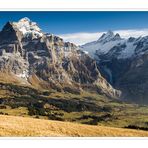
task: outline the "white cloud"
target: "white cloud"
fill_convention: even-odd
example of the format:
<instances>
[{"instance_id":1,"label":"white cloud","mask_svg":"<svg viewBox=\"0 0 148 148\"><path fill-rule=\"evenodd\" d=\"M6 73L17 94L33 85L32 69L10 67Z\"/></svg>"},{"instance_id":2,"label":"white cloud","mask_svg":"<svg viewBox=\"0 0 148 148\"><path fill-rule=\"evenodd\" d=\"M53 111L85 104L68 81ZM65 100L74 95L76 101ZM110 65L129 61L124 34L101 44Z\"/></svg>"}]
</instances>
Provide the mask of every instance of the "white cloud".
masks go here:
<instances>
[{"instance_id":1,"label":"white cloud","mask_svg":"<svg viewBox=\"0 0 148 148\"><path fill-rule=\"evenodd\" d=\"M115 31L115 33L119 33L121 36L121 37L125 38L134 37L144 36L148 35L148 29L141 29L137 30L119 30Z\"/></svg>"},{"instance_id":2,"label":"white cloud","mask_svg":"<svg viewBox=\"0 0 148 148\"><path fill-rule=\"evenodd\" d=\"M81 45L86 43L89 42L96 40L103 34L99 32L95 32L97 33L77 33L69 34L57 35L61 37L66 41L72 42L78 45Z\"/></svg>"},{"instance_id":3,"label":"white cloud","mask_svg":"<svg viewBox=\"0 0 148 148\"><path fill-rule=\"evenodd\" d=\"M97 40L104 32L87 33L84 32L80 33L76 33L68 34L63 34L57 35L61 37L66 41L72 42L76 44L76 45L80 45L93 41ZM117 30L113 31L115 33L119 33L122 38L135 37L144 36L148 35L148 29L137 29L133 30Z\"/></svg>"}]
</instances>

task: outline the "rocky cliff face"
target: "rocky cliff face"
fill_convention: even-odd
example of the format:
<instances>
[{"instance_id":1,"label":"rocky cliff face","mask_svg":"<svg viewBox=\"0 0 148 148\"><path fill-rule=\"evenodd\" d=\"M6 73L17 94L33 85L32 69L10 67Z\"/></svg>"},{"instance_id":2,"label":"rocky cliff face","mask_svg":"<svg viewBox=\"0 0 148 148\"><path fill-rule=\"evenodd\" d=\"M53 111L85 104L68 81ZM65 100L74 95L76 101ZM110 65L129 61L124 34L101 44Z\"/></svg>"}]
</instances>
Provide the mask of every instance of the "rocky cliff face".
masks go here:
<instances>
[{"instance_id":1,"label":"rocky cliff face","mask_svg":"<svg viewBox=\"0 0 148 148\"><path fill-rule=\"evenodd\" d=\"M140 103L144 104L148 102L148 98L147 100L148 95L147 90L148 77L147 68L148 58L147 60L148 52L148 36L136 38L132 37L125 39L121 38L119 34L114 34L114 33L110 31L107 33L102 35L97 41L83 45L81 49L88 51L91 56L96 60L99 67L99 69L102 75L116 88L122 91L121 99L131 102Z\"/></svg>"},{"instance_id":2,"label":"rocky cliff face","mask_svg":"<svg viewBox=\"0 0 148 148\"><path fill-rule=\"evenodd\" d=\"M23 18L18 22L8 22L4 27L0 33L0 69L1 73L5 73L13 78L17 79L21 83L27 85L31 85L40 88L48 89L51 88L55 89L59 91L68 91L80 93L80 91L86 90L87 91L93 91L112 97L117 97L119 94L119 92L112 88L112 87L101 75L99 71L97 66L96 61L82 51L79 50L77 46L72 43L65 42L59 37L55 36L51 34L46 34L42 32L35 22L33 22L27 18Z\"/></svg>"},{"instance_id":3,"label":"rocky cliff face","mask_svg":"<svg viewBox=\"0 0 148 148\"><path fill-rule=\"evenodd\" d=\"M148 94L147 90L148 88L148 72L147 68L148 64L148 54L146 53L135 57L129 61L127 62L129 63L126 68L126 69L121 75L117 81L116 79L116 84L115 82L116 87L121 88L119 89L123 92L121 98L127 101L143 104L148 104L148 98L147 100Z\"/></svg>"}]
</instances>

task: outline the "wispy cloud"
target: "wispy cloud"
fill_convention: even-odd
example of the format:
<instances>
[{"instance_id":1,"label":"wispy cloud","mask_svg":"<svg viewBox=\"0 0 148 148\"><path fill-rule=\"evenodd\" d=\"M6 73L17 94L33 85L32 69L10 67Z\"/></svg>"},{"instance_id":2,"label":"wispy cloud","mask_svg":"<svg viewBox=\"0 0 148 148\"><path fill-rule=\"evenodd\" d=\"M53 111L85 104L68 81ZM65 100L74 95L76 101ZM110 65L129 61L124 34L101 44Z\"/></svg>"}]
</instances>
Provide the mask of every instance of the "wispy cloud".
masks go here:
<instances>
[{"instance_id":1,"label":"wispy cloud","mask_svg":"<svg viewBox=\"0 0 148 148\"><path fill-rule=\"evenodd\" d=\"M86 33L84 32L80 33L82 32L78 33L66 34L63 34L57 35L61 37L66 41L72 42L78 45L80 45L93 41L97 40L104 32ZM148 29L136 29L134 30L116 30L112 32L117 33L119 33L122 38L137 37L141 36L145 36L148 35Z\"/></svg>"}]
</instances>

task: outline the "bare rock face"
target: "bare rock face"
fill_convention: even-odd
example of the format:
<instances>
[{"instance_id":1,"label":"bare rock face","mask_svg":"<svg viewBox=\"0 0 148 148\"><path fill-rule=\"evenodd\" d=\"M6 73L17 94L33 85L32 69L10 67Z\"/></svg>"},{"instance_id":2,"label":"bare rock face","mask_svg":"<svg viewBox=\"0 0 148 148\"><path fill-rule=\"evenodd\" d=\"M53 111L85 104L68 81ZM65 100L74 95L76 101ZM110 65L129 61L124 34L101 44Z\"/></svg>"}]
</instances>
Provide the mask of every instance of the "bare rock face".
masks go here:
<instances>
[{"instance_id":1,"label":"bare rock face","mask_svg":"<svg viewBox=\"0 0 148 148\"><path fill-rule=\"evenodd\" d=\"M114 98L118 97L120 94L120 92L114 89L101 75L99 71L95 60L94 60L84 52L79 50L79 48L75 45L73 43L65 42L59 37L55 36L51 34L44 34L35 22L29 21L31 20L27 18L23 18L18 22L8 22L0 33L0 71L15 75L19 79L25 81L27 85L28 83L33 86L37 84L41 87L45 89L53 88L59 91L64 91L75 92L79 93L82 91L90 91L100 93L108 96Z\"/></svg>"},{"instance_id":2,"label":"bare rock face","mask_svg":"<svg viewBox=\"0 0 148 148\"><path fill-rule=\"evenodd\" d=\"M18 40L22 40L21 39L23 36L22 32L19 31L17 27L17 26L10 22L8 22L4 27L0 33L0 37L1 43L3 40L4 43L8 43L13 42Z\"/></svg>"},{"instance_id":3,"label":"bare rock face","mask_svg":"<svg viewBox=\"0 0 148 148\"><path fill-rule=\"evenodd\" d=\"M140 104L148 104L148 98L147 100L148 93L147 88L148 90L148 73L147 69L148 65L148 54L146 53L142 55L136 56L130 63L130 64L127 69L118 80L116 83L116 87L121 88L119 89L123 92L121 97L124 101L125 100L129 102L132 102Z\"/></svg>"}]
</instances>

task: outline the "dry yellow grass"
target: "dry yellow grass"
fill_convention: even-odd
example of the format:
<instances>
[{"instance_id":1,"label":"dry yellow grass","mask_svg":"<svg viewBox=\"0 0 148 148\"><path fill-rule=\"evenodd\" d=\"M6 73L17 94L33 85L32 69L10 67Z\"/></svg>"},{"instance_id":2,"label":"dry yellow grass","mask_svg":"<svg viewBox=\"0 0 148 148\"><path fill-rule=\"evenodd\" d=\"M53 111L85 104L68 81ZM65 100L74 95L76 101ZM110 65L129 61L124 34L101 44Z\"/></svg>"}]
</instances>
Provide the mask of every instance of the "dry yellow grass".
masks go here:
<instances>
[{"instance_id":1,"label":"dry yellow grass","mask_svg":"<svg viewBox=\"0 0 148 148\"><path fill-rule=\"evenodd\" d=\"M40 119L36 119L24 117L8 116L0 115L0 136L70 136L72 137L77 136L75 137L82 136L88 136L86 137L93 136L148 136L148 132L144 131L140 131L127 129L116 128L101 126L92 126L79 124L66 122L52 121Z\"/></svg>"}]
</instances>

